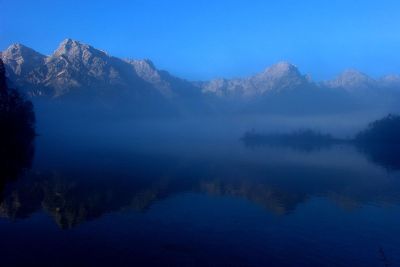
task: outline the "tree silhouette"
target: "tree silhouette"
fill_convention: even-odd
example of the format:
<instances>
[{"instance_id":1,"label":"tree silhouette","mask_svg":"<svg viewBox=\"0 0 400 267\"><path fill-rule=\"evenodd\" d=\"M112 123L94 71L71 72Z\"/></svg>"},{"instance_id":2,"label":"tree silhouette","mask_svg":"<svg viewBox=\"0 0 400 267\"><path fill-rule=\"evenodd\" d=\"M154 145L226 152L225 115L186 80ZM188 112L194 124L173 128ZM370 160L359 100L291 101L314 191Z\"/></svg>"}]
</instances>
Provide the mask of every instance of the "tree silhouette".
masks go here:
<instances>
[{"instance_id":1,"label":"tree silhouette","mask_svg":"<svg viewBox=\"0 0 400 267\"><path fill-rule=\"evenodd\" d=\"M8 88L6 80L5 72L5 68L3 63L0 58L0 123L1 127L0 136L1 138L8 137L12 134L16 137L20 137L33 136L34 134L35 115L33 110L33 106L31 102L24 99L16 89L12 89Z\"/></svg>"},{"instance_id":2,"label":"tree silhouette","mask_svg":"<svg viewBox=\"0 0 400 267\"><path fill-rule=\"evenodd\" d=\"M363 142L383 144L400 144L400 116L391 114L390 114L385 117L381 119L375 121L369 124L367 128L359 133L356 137L356 142Z\"/></svg>"},{"instance_id":3,"label":"tree silhouette","mask_svg":"<svg viewBox=\"0 0 400 267\"><path fill-rule=\"evenodd\" d=\"M5 66L0 58L0 183L17 178L20 172L25 168L29 168L33 153L33 141L35 134L35 116L32 103L24 99L17 90L8 88L5 73Z\"/></svg>"},{"instance_id":4,"label":"tree silhouette","mask_svg":"<svg viewBox=\"0 0 400 267\"><path fill-rule=\"evenodd\" d=\"M356 135L355 142L356 144L363 153L367 154L372 161L390 170L400 170L400 116L391 114L387 116L371 123L367 128Z\"/></svg>"}]
</instances>

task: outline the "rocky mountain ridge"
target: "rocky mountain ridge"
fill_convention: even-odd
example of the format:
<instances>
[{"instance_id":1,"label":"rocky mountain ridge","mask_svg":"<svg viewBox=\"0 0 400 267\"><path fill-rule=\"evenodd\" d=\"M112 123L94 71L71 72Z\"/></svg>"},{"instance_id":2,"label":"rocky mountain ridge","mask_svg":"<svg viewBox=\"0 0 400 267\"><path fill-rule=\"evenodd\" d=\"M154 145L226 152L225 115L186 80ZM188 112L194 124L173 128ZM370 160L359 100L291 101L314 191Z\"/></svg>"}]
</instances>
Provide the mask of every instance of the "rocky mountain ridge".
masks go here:
<instances>
[{"instance_id":1,"label":"rocky mountain ridge","mask_svg":"<svg viewBox=\"0 0 400 267\"><path fill-rule=\"evenodd\" d=\"M7 49L1 53L1 58L5 64L9 75L9 79L19 87L27 90L28 95L33 96L47 96L51 98L56 98L68 95L79 89L84 90L95 89L103 93L108 90L130 90L134 88L136 93L145 93L160 94L166 97L172 97L177 92L173 92L170 80L178 80L183 83L183 79L177 79L166 72L157 70L152 62L148 60L123 60L109 55L105 52L71 39L65 39L51 55L47 56L41 54L29 48L19 44L12 45Z\"/></svg>"},{"instance_id":2,"label":"rocky mountain ridge","mask_svg":"<svg viewBox=\"0 0 400 267\"><path fill-rule=\"evenodd\" d=\"M25 91L27 95L33 98L61 99L72 98L76 96L93 99L99 99L104 102L111 101L124 101L127 105L156 109L161 105L168 109L175 105L185 110L195 107L201 111L205 108L204 103L221 106L220 101L233 100L244 105L256 101L262 109L266 104L262 99L280 95L297 94L305 92L300 98L305 99L305 103L293 103L299 106L308 105L313 94L323 98L329 103L333 93L338 102L343 102L343 95L362 97L367 96L372 100L384 90L386 99L382 102L392 101L389 95L393 92L400 92L400 75L389 75L378 79L374 79L363 73L356 70L346 70L334 79L328 81L316 82L311 79L309 75L302 74L296 66L288 62L279 62L254 75L248 77L195 82L182 79L172 75L166 71L160 70L149 60L120 59L89 45L70 39L65 39L51 55L45 56L21 44L14 44L4 51L0 53L0 57L5 64L8 75L9 81L19 88ZM282 102L274 100L274 106L284 105L287 101Z\"/></svg>"}]
</instances>

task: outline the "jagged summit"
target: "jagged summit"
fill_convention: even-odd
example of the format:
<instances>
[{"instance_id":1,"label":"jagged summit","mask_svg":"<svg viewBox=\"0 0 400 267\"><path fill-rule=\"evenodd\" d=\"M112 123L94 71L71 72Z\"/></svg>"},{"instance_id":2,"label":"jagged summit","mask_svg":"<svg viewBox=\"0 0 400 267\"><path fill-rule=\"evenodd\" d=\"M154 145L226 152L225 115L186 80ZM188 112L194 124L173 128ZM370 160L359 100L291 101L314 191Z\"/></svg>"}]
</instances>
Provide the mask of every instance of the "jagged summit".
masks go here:
<instances>
[{"instance_id":1,"label":"jagged summit","mask_svg":"<svg viewBox=\"0 0 400 267\"><path fill-rule=\"evenodd\" d=\"M1 53L3 59L17 59L20 57L29 57L34 56L44 58L45 56L26 46L19 43L15 43L15 44L10 45L6 50Z\"/></svg>"},{"instance_id":2,"label":"jagged summit","mask_svg":"<svg viewBox=\"0 0 400 267\"><path fill-rule=\"evenodd\" d=\"M91 46L69 38L64 40L63 40L53 54L52 57L57 57L64 56L68 58L86 58L94 55L97 56L109 56L103 51L95 48Z\"/></svg>"},{"instance_id":3,"label":"jagged summit","mask_svg":"<svg viewBox=\"0 0 400 267\"><path fill-rule=\"evenodd\" d=\"M11 45L4 51L0 53L0 57L9 70L8 73L10 76L15 75L26 78L26 76L33 71L35 67L43 63L46 57L43 55L28 47L21 44L16 43Z\"/></svg>"},{"instance_id":4,"label":"jagged summit","mask_svg":"<svg viewBox=\"0 0 400 267\"><path fill-rule=\"evenodd\" d=\"M5 52L9 51L8 52L14 51L14 52L18 51L22 51L24 49L31 49L19 43L13 43L15 44L11 44L5 51Z\"/></svg>"},{"instance_id":5,"label":"jagged summit","mask_svg":"<svg viewBox=\"0 0 400 267\"><path fill-rule=\"evenodd\" d=\"M281 61L265 69L264 73L268 73L268 74L276 76L281 76L290 73L300 73L297 67L291 63L286 61Z\"/></svg>"},{"instance_id":6,"label":"jagged summit","mask_svg":"<svg viewBox=\"0 0 400 267\"><path fill-rule=\"evenodd\" d=\"M76 44L80 44L80 42L76 40L74 40L70 38L67 38L65 39L61 42L59 46L61 46L70 45L75 43Z\"/></svg>"},{"instance_id":7,"label":"jagged summit","mask_svg":"<svg viewBox=\"0 0 400 267\"><path fill-rule=\"evenodd\" d=\"M8 52L14 51L14 52L18 51L29 50L34 50L22 44L18 43L13 43L15 44L11 44L5 51L5 52L10 51Z\"/></svg>"},{"instance_id":8,"label":"jagged summit","mask_svg":"<svg viewBox=\"0 0 400 267\"><path fill-rule=\"evenodd\" d=\"M68 38L61 42L56 50L55 50L54 54L56 55L60 55L64 53L68 53L71 50L75 48L86 47L84 48L89 48L89 45L86 45L78 41Z\"/></svg>"}]
</instances>

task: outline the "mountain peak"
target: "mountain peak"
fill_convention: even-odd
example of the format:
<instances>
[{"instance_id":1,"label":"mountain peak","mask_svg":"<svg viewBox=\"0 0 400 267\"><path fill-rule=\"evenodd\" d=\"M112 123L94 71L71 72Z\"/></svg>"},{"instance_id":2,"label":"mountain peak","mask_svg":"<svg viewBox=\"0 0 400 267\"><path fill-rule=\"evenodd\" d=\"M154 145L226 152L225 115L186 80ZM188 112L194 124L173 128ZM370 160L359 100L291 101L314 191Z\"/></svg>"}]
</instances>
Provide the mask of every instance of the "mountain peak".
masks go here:
<instances>
[{"instance_id":1,"label":"mountain peak","mask_svg":"<svg viewBox=\"0 0 400 267\"><path fill-rule=\"evenodd\" d=\"M327 87L336 88L343 88L352 90L355 89L363 89L373 87L376 83L376 81L364 73L361 72L355 69L347 69L334 79L325 83L329 86Z\"/></svg>"},{"instance_id":2,"label":"mountain peak","mask_svg":"<svg viewBox=\"0 0 400 267\"><path fill-rule=\"evenodd\" d=\"M393 87L400 88L400 75L394 74L390 74L392 75L387 75L381 78L380 81L384 86L389 87Z\"/></svg>"},{"instance_id":3,"label":"mountain peak","mask_svg":"<svg viewBox=\"0 0 400 267\"><path fill-rule=\"evenodd\" d=\"M19 43L13 43L15 44L11 44L6 50L6 51L9 50L22 50L28 48L29 50L29 48Z\"/></svg>"},{"instance_id":4,"label":"mountain peak","mask_svg":"<svg viewBox=\"0 0 400 267\"><path fill-rule=\"evenodd\" d=\"M354 77L356 76L361 77L367 77L369 76L364 73L356 69L347 69L343 71L339 76L344 77Z\"/></svg>"},{"instance_id":5,"label":"mountain peak","mask_svg":"<svg viewBox=\"0 0 400 267\"><path fill-rule=\"evenodd\" d=\"M33 56L37 56L44 57L44 56L34 50L19 43L15 43L15 44L10 45L6 50L2 52L2 56L3 58L14 59L22 57Z\"/></svg>"},{"instance_id":6,"label":"mountain peak","mask_svg":"<svg viewBox=\"0 0 400 267\"><path fill-rule=\"evenodd\" d=\"M339 74L339 76L335 79L340 80L345 83L358 82L371 82L374 80L366 74L356 69L348 69Z\"/></svg>"},{"instance_id":7,"label":"mountain peak","mask_svg":"<svg viewBox=\"0 0 400 267\"><path fill-rule=\"evenodd\" d=\"M83 46L84 44L79 41L71 39L72 38L68 38L64 39L60 44L59 47L65 47L70 46L68 47L75 46Z\"/></svg>"},{"instance_id":8,"label":"mountain peak","mask_svg":"<svg viewBox=\"0 0 400 267\"><path fill-rule=\"evenodd\" d=\"M100 50L98 50L89 45L80 42L69 38L68 38L64 40L63 40L53 54L53 56L58 57L64 55L68 57L79 56L80 56L85 52L89 52L92 54L98 54L100 53L106 55L106 53Z\"/></svg>"},{"instance_id":9,"label":"mountain peak","mask_svg":"<svg viewBox=\"0 0 400 267\"><path fill-rule=\"evenodd\" d=\"M0 57L4 63L6 65L10 68L11 72L16 74L22 76L29 74L35 67L43 63L45 56L41 54L30 48L18 43L10 45L5 51L0 53Z\"/></svg>"},{"instance_id":10,"label":"mountain peak","mask_svg":"<svg viewBox=\"0 0 400 267\"><path fill-rule=\"evenodd\" d=\"M391 75L387 75L383 77L382 76L382 80L389 81L393 81L400 82L400 75L396 74L389 74Z\"/></svg>"},{"instance_id":11,"label":"mountain peak","mask_svg":"<svg viewBox=\"0 0 400 267\"><path fill-rule=\"evenodd\" d=\"M71 50L76 50L80 48L81 46L85 46L84 45L77 41L67 38L60 43L58 47L55 51L53 55L56 56L60 56L65 54L69 54Z\"/></svg>"},{"instance_id":12,"label":"mountain peak","mask_svg":"<svg viewBox=\"0 0 400 267\"><path fill-rule=\"evenodd\" d=\"M290 73L297 73L299 74L297 67L289 62L285 61L281 61L267 68L264 72L264 73L268 73L269 75L278 76L284 75Z\"/></svg>"},{"instance_id":13,"label":"mountain peak","mask_svg":"<svg viewBox=\"0 0 400 267\"><path fill-rule=\"evenodd\" d=\"M276 63L267 68L267 70L269 69L286 70L297 69L297 67L291 63L287 61L280 61Z\"/></svg>"}]
</instances>

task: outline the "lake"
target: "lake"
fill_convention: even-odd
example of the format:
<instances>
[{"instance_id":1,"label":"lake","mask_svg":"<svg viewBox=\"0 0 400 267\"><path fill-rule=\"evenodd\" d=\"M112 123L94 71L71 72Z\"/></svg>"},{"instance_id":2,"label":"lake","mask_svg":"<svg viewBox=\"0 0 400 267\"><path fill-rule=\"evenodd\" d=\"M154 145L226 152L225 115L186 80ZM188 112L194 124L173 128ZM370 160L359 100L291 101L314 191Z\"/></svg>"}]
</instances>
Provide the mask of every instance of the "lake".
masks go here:
<instances>
[{"instance_id":1,"label":"lake","mask_svg":"<svg viewBox=\"0 0 400 267\"><path fill-rule=\"evenodd\" d=\"M2 179L0 199L0 250L1 266L288 266L400 266L400 168L391 160L347 144L341 144L313 149L302 149L286 146L249 145L239 139L249 125L208 127L188 123L183 126L159 122L130 122L126 128L123 122L116 122L111 126L83 128L72 124L67 128L38 127L39 135L28 152L19 152L12 179Z\"/></svg>"}]
</instances>

